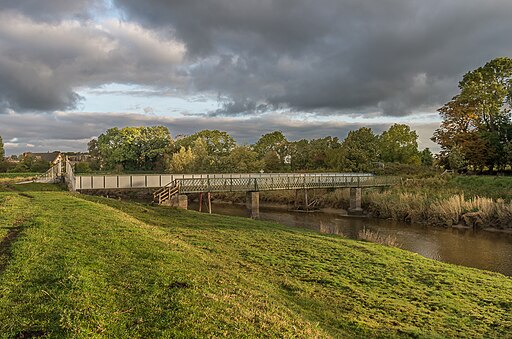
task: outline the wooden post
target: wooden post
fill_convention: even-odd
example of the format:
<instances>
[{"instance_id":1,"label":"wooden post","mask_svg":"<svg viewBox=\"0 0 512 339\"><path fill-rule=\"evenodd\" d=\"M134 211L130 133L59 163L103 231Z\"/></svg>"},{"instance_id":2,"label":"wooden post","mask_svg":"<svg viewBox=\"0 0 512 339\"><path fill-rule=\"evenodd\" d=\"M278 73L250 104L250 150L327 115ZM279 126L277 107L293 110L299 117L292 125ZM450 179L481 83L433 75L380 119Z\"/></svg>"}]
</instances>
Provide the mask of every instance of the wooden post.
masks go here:
<instances>
[{"instance_id":1,"label":"wooden post","mask_svg":"<svg viewBox=\"0 0 512 339\"><path fill-rule=\"evenodd\" d=\"M208 205L208 210L211 215L212 212L211 197L211 192L209 192L207 193Z\"/></svg>"},{"instance_id":2,"label":"wooden post","mask_svg":"<svg viewBox=\"0 0 512 339\"><path fill-rule=\"evenodd\" d=\"M199 197L199 212L203 211L202 210L203 198L203 194L204 193L200 192Z\"/></svg>"}]
</instances>

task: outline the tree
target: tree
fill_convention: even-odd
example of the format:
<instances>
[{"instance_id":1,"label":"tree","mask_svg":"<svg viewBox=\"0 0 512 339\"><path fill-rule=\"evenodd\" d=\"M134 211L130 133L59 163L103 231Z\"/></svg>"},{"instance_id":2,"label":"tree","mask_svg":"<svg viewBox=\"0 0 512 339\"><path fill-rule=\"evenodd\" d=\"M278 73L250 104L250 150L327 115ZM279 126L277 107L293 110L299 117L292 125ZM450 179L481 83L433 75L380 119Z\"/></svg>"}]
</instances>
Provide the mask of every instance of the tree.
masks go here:
<instances>
[{"instance_id":1,"label":"tree","mask_svg":"<svg viewBox=\"0 0 512 339\"><path fill-rule=\"evenodd\" d=\"M329 168L328 159L333 150L339 149L341 146L337 137L328 136L323 138L318 139L314 139L309 142L309 150L310 164L309 168L313 170L323 170Z\"/></svg>"},{"instance_id":2,"label":"tree","mask_svg":"<svg viewBox=\"0 0 512 339\"><path fill-rule=\"evenodd\" d=\"M233 149L236 145L235 139L226 132L217 130L203 130L197 133L187 136L176 141L176 150L178 150L182 147L189 148L187 147L192 147L196 140L200 138L204 140L206 144L208 154L212 156L227 156Z\"/></svg>"},{"instance_id":3,"label":"tree","mask_svg":"<svg viewBox=\"0 0 512 339\"><path fill-rule=\"evenodd\" d=\"M3 141L1 135L0 137L0 172L4 172L7 171L8 165L4 158L5 157L5 153Z\"/></svg>"},{"instance_id":4,"label":"tree","mask_svg":"<svg viewBox=\"0 0 512 339\"><path fill-rule=\"evenodd\" d=\"M136 170L151 170L157 167L163 167L163 161L164 155L172 143L172 139L168 129L163 126L156 126L152 127L127 127L120 129L116 128L112 128L99 136L97 140L92 140L88 143L90 154L96 154L100 159L104 168L111 169L121 166L125 169Z\"/></svg>"},{"instance_id":5,"label":"tree","mask_svg":"<svg viewBox=\"0 0 512 339\"><path fill-rule=\"evenodd\" d=\"M378 161L379 157L378 138L370 128L363 127L355 131L350 131L347 137L343 141L340 147L335 150L330 157L329 164L331 167L341 171L360 172L368 171L373 167L372 163Z\"/></svg>"},{"instance_id":6,"label":"tree","mask_svg":"<svg viewBox=\"0 0 512 339\"><path fill-rule=\"evenodd\" d=\"M451 151L448 157L448 162L450 169L457 171L460 171L466 167L467 161L464 156L464 155L460 150L458 147L454 147Z\"/></svg>"},{"instance_id":7,"label":"tree","mask_svg":"<svg viewBox=\"0 0 512 339\"><path fill-rule=\"evenodd\" d=\"M227 172L239 173L258 172L264 168L264 164L262 160L258 160L258 154L247 146L237 146L232 150L230 154L227 158L226 169Z\"/></svg>"},{"instance_id":8,"label":"tree","mask_svg":"<svg viewBox=\"0 0 512 339\"><path fill-rule=\"evenodd\" d=\"M421 163L423 166L427 166L429 167L433 165L433 161L434 161L433 155L429 148L425 148L420 154L421 159Z\"/></svg>"},{"instance_id":9,"label":"tree","mask_svg":"<svg viewBox=\"0 0 512 339\"><path fill-rule=\"evenodd\" d=\"M410 127L404 124L393 124L388 130L382 133L379 141L381 158L385 162L395 162L405 164L419 165L421 161L419 154L417 141L418 137L416 132L410 130Z\"/></svg>"},{"instance_id":10,"label":"tree","mask_svg":"<svg viewBox=\"0 0 512 339\"><path fill-rule=\"evenodd\" d=\"M264 135L255 143L253 147L254 151L258 153L259 159L263 159L265 162L270 161L266 166L267 168L271 168L272 171L280 171L284 170L286 166L285 161L286 157L292 155L290 154L289 145L290 145L288 141L281 131L273 131L275 132L268 133Z\"/></svg>"},{"instance_id":11,"label":"tree","mask_svg":"<svg viewBox=\"0 0 512 339\"><path fill-rule=\"evenodd\" d=\"M506 146L512 139L511 107L512 103L512 58L502 57L492 60L481 67L467 73L459 83L460 93L438 110L442 117L443 121L440 128L436 130L432 139L441 145L441 155L448 159L451 152L455 149L464 156L469 165L482 169L486 166L491 170L496 166L503 168L507 164L511 164L508 160Z\"/></svg>"},{"instance_id":12,"label":"tree","mask_svg":"<svg viewBox=\"0 0 512 339\"><path fill-rule=\"evenodd\" d=\"M192 170L195 161L195 157L190 148L186 149L182 146L179 151L173 154L169 164L168 168L171 173L186 173Z\"/></svg>"},{"instance_id":13,"label":"tree","mask_svg":"<svg viewBox=\"0 0 512 339\"><path fill-rule=\"evenodd\" d=\"M0 162L3 162L4 161L5 153L3 141L1 135L0 138Z\"/></svg>"}]
</instances>

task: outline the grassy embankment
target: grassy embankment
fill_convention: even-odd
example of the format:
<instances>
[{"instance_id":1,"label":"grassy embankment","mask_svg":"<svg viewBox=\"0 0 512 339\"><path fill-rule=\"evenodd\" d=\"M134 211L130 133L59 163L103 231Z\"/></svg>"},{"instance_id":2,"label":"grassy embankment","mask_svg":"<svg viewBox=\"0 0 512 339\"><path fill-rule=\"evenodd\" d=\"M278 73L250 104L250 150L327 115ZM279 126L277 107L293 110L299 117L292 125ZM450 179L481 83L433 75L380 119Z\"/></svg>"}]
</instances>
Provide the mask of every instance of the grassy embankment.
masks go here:
<instances>
[{"instance_id":1,"label":"grassy embankment","mask_svg":"<svg viewBox=\"0 0 512 339\"><path fill-rule=\"evenodd\" d=\"M340 238L248 219L204 214L60 192L0 192L0 221L4 238L0 261L0 333L6 337L41 335L53 337L88 337L99 335L114 337L204 337L208 336L279 337L430 336L505 337L512 332L512 280L499 274L441 263L395 248ZM7 232L13 237L5 241Z\"/></svg>"}]
</instances>

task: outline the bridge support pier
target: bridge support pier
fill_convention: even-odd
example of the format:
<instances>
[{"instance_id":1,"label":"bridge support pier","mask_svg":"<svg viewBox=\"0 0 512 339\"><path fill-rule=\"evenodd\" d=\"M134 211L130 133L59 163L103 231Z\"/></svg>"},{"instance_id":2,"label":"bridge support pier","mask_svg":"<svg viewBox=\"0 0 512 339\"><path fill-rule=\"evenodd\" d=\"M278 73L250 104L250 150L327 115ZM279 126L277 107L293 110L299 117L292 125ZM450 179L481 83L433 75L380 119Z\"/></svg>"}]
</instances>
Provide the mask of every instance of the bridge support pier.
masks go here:
<instances>
[{"instance_id":1,"label":"bridge support pier","mask_svg":"<svg viewBox=\"0 0 512 339\"><path fill-rule=\"evenodd\" d=\"M351 187L353 188L350 188L350 207L348 211L349 214L354 215L358 215L363 213L361 206L362 188L355 187Z\"/></svg>"},{"instance_id":2,"label":"bridge support pier","mask_svg":"<svg viewBox=\"0 0 512 339\"><path fill-rule=\"evenodd\" d=\"M185 194L179 194L177 198L177 206L178 208L187 210L188 208L188 196Z\"/></svg>"},{"instance_id":3,"label":"bridge support pier","mask_svg":"<svg viewBox=\"0 0 512 339\"><path fill-rule=\"evenodd\" d=\"M259 210L259 205L260 207L259 200L259 192L254 192L250 191L246 193L246 205L251 214L251 218L258 219L260 215Z\"/></svg>"}]
</instances>

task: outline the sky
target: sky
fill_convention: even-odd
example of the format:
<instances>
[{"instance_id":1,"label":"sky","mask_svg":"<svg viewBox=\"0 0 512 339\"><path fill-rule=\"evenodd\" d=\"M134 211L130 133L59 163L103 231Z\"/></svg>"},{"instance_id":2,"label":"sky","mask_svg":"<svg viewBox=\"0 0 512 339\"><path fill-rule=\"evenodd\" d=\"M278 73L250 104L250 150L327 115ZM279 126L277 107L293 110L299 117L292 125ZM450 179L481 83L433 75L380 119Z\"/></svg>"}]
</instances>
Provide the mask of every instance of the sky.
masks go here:
<instances>
[{"instance_id":1,"label":"sky","mask_svg":"<svg viewBox=\"0 0 512 339\"><path fill-rule=\"evenodd\" d=\"M429 139L441 120L436 110L458 93L458 82L464 74L499 56L512 56L512 0L300 0L30 0L0 0L0 132L7 154L19 154L26 151L86 151L88 141L112 127L163 125L168 127L173 137L191 134L202 129L217 129L229 132L240 144L253 143L263 134L280 129L289 140L319 138L329 135L344 138L349 131L365 126L380 134L394 123L406 123L419 133L419 148L440 149Z\"/></svg>"}]
</instances>

